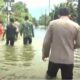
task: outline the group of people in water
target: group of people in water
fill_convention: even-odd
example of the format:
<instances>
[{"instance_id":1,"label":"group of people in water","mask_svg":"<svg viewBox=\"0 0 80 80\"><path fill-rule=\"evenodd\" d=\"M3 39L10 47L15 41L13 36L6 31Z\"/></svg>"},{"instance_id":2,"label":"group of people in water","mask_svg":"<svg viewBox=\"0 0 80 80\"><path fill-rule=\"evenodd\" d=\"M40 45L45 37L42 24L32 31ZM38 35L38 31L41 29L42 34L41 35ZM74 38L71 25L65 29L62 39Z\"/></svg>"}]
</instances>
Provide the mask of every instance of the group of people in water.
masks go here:
<instances>
[{"instance_id":1,"label":"group of people in water","mask_svg":"<svg viewBox=\"0 0 80 80\"><path fill-rule=\"evenodd\" d=\"M6 41L6 45L9 45L14 46L14 43L17 38L18 38L18 34L20 33L21 37L23 34L23 43L24 45L29 44L33 43L32 42L32 37L34 37L34 34L33 25L29 20L28 16L26 16L24 17L24 21L21 25L16 17L15 21L14 18L10 18L9 23L6 25L6 29L5 30L2 24L2 22L0 22L0 38L3 39L4 39L5 36Z\"/></svg>"}]
</instances>

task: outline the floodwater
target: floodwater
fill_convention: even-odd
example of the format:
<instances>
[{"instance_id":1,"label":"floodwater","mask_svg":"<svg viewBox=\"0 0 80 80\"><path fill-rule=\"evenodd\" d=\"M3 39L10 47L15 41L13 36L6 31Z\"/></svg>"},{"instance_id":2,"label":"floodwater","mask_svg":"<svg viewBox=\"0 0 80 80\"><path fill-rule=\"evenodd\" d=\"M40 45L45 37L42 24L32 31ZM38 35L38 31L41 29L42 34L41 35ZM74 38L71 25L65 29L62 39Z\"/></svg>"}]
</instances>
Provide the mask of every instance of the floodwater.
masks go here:
<instances>
[{"instance_id":1,"label":"floodwater","mask_svg":"<svg viewBox=\"0 0 80 80\"><path fill-rule=\"evenodd\" d=\"M22 41L23 41L21 36L15 43L14 47L8 46L5 45L5 41L0 41L0 80L34 80L32 79L37 80L45 80L45 76L47 69L48 64L48 60L45 62L42 61L42 51L41 53L43 40L45 34L45 30L35 29L35 38L34 36L33 41L31 45L24 46ZM80 78L80 50L75 50L75 60L74 75L74 79L76 80ZM57 80L60 80L61 76L60 71L60 69L58 73L57 77L58 76Z\"/></svg>"}]
</instances>

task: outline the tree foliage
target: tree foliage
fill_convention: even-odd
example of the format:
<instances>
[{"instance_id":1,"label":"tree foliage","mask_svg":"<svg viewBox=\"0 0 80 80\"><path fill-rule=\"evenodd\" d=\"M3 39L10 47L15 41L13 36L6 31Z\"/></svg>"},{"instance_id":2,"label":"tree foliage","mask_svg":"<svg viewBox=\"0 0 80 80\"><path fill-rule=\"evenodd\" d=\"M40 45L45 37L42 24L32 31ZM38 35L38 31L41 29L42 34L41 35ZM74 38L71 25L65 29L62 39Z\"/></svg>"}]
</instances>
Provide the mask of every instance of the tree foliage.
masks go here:
<instances>
[{"instance_id":1,"label":"tree foliage","mask_svg":"<svg viewBox=\"0 0 80 80\"><path fill-rule=\"evenodd\" d=\"M0 22L1 20L4 24L5 20L6 15L3 13L5 2L4 4L4 0L0 0Z\"/></svg>"},{"instance_id":2,"label":"tree foliage","mask_svg":"<svg viewBox=\"0 0 80 80\"><path fill-rule=\"evenodd\" d=\"M66 2L68 3L62 3L59 5L54 7L54 13L55 11L54 18L54 19L58 18L58 13L59 9L63 7L67 7L69 9L70 15L72 20L75 20L75 18L77 15L76 11L77 11L72 4L73 3Z\"/></svg>"},{"instance_id":3,"label":"tree foliage","mask_svg":"<svg viewBox=\"0 0 80 80\"><path fill-rule=\"evenodd\" d=\"M33 17L32 21L36 28L37 26L38 28L38 21L34 18Z\"/></svg>"},{"instance_id":4,"label":"tree foliage","mask_svg":"<svg viewBox=\"0 0 80 80\"><path fill-rule=\"evenodd\" d=\"M48 25L48 24L51 20L59 18L58 17L58 13L59 9L63 7L67 7L69 9L70 13L71 16L70 16L72 20L76 20L77 13L77 9L73 7L75 6L71 5L73 4L68 2L66 3L62 3L56 6L54 6L54 8L49 14L49 15L44 16L46 15L41 15L40 19L39 20L40 25L46 25L44 24ZM79 15L80 17L80 13L79 11ZM80 10L80 5L79 8ZM78 19L80 20L80 18ZM80 1L80 0L79 0L79 1ZM80 21L79 21L79 22L80 22Z\"/></svg>"},{"instance_id":5,"label":"tree foliage","mask_svg":"<svg viewBox=\"0 0 80 80\"><path fill-rule=\"evenodd\" d=\"M78 12L77 17L77 21L80 25L80 0L78 0L78 4L77 11Z\"/></svg>"},{"instance_id":6,"label":"tree foliage","mask_svg":"<svg viewBox=\"0 0 80 80\"><path fill-rule=\"evenodd\" d=\"M16 19L17 18L21 21L23 21L23 18L24 16L29 14L28 9L27 9L25 4L22 2L18 2L14 4L13 3L12 8L13 15Z\"/></svg>"},{"instance_id":7,"label":"tree foliage","mask_svg":"<svg viewBox=\"0 0 80 80\"><path fill-rule=\"evenodd\" d=\"M30 14L27 7L25 3L21 2L21 1L16 3L12 2L14 3L11 3L11 11L9 11L8 12L7 7L4 1L5 0L0 0L0 20L1 20L5 23L7 23L8 18L8 14L10 17L16 18L21 22L23 22L25 15L28 15L31 22L32 21L33 21L32 15Z\"/></svg>"},{"instance_id":8,"label":"tree foliage","mask_svg":"<svg viewBox=\"0 0 80 80\"><path fill-rule=\"evenodd\" d=\"M45 14L43 15L39 18L39 23L40 25L44 25L47 26L50 20L50 16L49 16Z\"/></svg>"},{"instance_id":9,"label":"tree foliage","mask_svg":"<svg viewBox=\"0 0 80 80\"><path fill-rule=\"evenodd\" d=\"M25 16L27 15L28 16L30 21L32 21L33 18L32 17L28 10L28 9L25 3L21 2L16 2L18 3L13 4L12 9L14 18L18 18L20 22L23 22Z\"/></svg>"},{"instance_id":10,"label":"tree foliage","mask_svg":"<svg viewBox=\"0 0 80 80\"><path fill-rule=\"evenodd\" d=\"M4 4L3 0L0 0L0 11L1 11L4 5Z\"/></svg>"}]
</instances>

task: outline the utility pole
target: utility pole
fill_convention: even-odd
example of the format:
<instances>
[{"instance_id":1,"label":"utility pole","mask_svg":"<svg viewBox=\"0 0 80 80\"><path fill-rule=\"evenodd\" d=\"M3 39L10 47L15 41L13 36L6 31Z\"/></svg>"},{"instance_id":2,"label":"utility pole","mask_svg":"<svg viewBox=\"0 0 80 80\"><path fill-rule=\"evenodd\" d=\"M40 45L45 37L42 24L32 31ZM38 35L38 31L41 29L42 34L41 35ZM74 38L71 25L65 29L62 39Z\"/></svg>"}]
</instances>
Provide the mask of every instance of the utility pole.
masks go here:
<instances>
[{"instance_id":1,"label":"utility pole","mask_svg":"<svg viewBox=\"0 0 80 80\"><path fill-rule=\"evenodd\" d=\"M50 0L49 1L49 15L50 13Z\"/></svg>"},{"instance_id":2,"label":"utility pole","mask_svg":"<svg viewBox=\"0 0 80 80\"><path fill-rule=\"evenodd\" d=\"M11 3L15 1L13 0L4 0L6 6L7 12L7 23L9 23L10 14L11 12Z\"/></svg>"},{"instance_id":3,"label":"utility pole","mask_svg":"<svg viewBox=\"0 0 80 80\"><path fill-rule=\"evenodd\" d=\"M49 1L49 14L50 12L50 0Z\"/></svg>"},{"instance_id":4,"label":"utility pole","mask_svg":"<svg viewBox=\"0 0 80 80\"><path fill-rule=\"evenodd\" d=\"M80 0L78 0L77 12L78 13L77 16L77 21L79 25L80 23Z\"/></svg>"},{"instance_id":5,"label":"utility pole","mask_svg":"<svg viewBox=\"0 0 80 80\"><path fill-rule=\"evenodd\" d=\"M46 8L45 11L45 29L46 27L46 21L47 23L46 16Z\"/></svg>"}]
</instances>

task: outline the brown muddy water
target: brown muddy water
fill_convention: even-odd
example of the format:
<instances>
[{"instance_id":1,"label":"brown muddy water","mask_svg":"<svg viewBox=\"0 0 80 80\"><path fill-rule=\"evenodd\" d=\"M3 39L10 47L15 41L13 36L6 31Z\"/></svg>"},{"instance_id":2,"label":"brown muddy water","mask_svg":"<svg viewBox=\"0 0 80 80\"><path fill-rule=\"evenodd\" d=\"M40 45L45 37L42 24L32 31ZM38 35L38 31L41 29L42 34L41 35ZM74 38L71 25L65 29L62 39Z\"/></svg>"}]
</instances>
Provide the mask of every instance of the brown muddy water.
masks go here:
<instances>
[{"instance_id":1,"label":"brown muddy water","mask_svg":"<svg viewBox=\"0 0 80 80\"><path fill-rule=\"evenodd\" d=\"M45 34L45 30L35 29L35 38L34 36L33 41L31 45L24 46L22 40L23 42L22 37L19 37L19 38L15 43L14 47L8 46L5 45L5 39L4 41L0 41L0 80L45 80L45 76L48 64L48 60L45 62L42 61L42 51L41 53L43 40ZM80 79L80 50L75 50L75 60L74 75L74 80ZM61 77L60 70L59 69L57 80L62 80L60 79Z\"/></svg>"}]
</instances>

